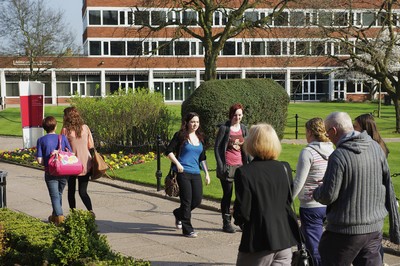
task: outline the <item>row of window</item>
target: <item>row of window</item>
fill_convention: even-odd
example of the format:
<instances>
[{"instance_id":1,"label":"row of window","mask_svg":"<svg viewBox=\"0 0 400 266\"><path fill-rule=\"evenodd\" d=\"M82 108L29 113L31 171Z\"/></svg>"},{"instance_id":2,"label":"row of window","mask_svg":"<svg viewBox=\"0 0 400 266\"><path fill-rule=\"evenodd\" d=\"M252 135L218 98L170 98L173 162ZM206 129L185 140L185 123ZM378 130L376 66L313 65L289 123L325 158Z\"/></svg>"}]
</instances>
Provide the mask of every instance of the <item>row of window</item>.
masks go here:
<instances>
[{"instance_id":1,"label":"row of window","mask_svg":"<svg viewBox=\"0 0 400 266\"><path fill-rule=\"evenodd\" d=\"M350 25L361 26L380 26L387 22L387 13L370 10L355 10L351 11L341 10L334 11L326 10L290 10L281 12L278 16L272 17L272 10L268 10L260 9L261 10L246 11L242 19L236 23L238 24L244 21L253 22L270 17L267 24L270 26L280 27L291 26L311 26L315 25L330 26L346 26ZM198 21L197 12L190 10L182 10L160 9L154 10L150 9L126 10L101 10L91 8L87 10L87 22L85 17L85 25L96 26L100 25L109 26L129 26L134 25L139 26L148 25L157 26L169 23L182 24L196 26ZM224 26L227 22L227 15L222 11L216 11L213 15L213 26ZM398 13L393 13L393 19L398 25Z\"/></svg>"},{"instance_id":2,"label":"row of window","mask_svg":"<svg viewBox=\"0 0 400 266\"><path fill-rule=\"evenodd\" d=\"M344 55L348 53L345 46L337 42L317 40L299 40L291 41L285 40L263 41L243 41L243 39L226 41L224 48L219 55L224 56L233 56L237 55L262 56L268 55L272 56L276 56L299 55L297 56L312 55L316 56L325 55ZM201 42L191 41L105 41L88 41L88 51L85 47L85 54L92 56L140 56L144 55L161 56L200 56L204 54L203 46Z\"/></svg>"},{"instance_id":3,"label":"row of window","mask_svg":"<svg viewBox=\"0 0 400 266\"><path fill-rule=\"evenodd\" d=\"M319 100L323 98L327 98L329 93L329 75L324 73L291 73L290 78L290 92L292 99L299 100ZM83 96L100 96L100 75L57 75L56 86L57 96L68 97L77 93ZM154 88L155 92L162 93L166 101L179 101L184 100L192 93L195 88L194 77L190 78L185 78L167 79L165 82L161 76L154 83ZM119 89L138 88L149 87L148 75L140 75L110 74L105 77L106 89L106 94L110 94ZM335 80L333 91L337 95L344 95L344 92L351 93L367 93L372 90L374 83L367 81L355 81ZM18 81L27 81L27 76L6 75L6 97L15 97L19 96ZM284 73L247 73L246 78L272 78L284 87L286 76ZM45 84L45 96L52 96L51 89L50 75L42 77L40 81ZM219 73L217 79L227 79L240 78L240 73L223 74Z\"/></svg>"}]
</instances>

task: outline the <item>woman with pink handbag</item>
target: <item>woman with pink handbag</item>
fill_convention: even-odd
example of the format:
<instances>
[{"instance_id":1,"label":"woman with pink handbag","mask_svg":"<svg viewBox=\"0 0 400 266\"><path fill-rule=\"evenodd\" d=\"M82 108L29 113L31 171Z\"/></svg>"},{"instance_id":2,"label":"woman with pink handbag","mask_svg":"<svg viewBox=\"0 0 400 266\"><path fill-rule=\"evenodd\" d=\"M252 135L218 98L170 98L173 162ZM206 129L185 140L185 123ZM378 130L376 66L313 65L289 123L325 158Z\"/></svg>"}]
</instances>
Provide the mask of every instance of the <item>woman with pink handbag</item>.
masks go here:
<instances>
[{"instance_id":1,"label":"woman with pink handbag","mask_svg":"<svg viewBox=\"0 0 400 266\"><path fill-rule=\"evenodd\" d=\"M52 222L58 225L64 221L64 218L62 206L62 194L65 187L67 183L68 176L54 176L49 173L48 168L48 162L50 157L54 151L58 149L63 150L66 148L72 150L68 141L66 137L62 136L60 143L61 147L59 147L59 136L55 133L57 125L56 119L52 116L49 116L44 119L43 118L42 127L46 131L47 135L40 137L37 141L37 151L36 155L37 161L40 165L44 165L45 169L45 179L46 185L48 189L52 205L52 215L49 216L49 222Z\"/></svg>"},{"instance_id":2,"label":"woman with pink handbag","mask_svg":"<svg viewBox=\"0 0 400 266\"><path fill-rule=\"evenodd\" d=\"M92 214L95 217L92 206L91 200L87 192L87 189L91 173L92 163L92 157L89 150L94 148L93 140L91 132L88 126L85 124L76 107L69 107L64 109L63 125L62 134L66 135L71 145L73 151L83 165L83 171L77 176L70 176L68 180L68 200L70 209L75 209L76 207L75 193L76 189L76 180L78 180L78 189L80 197L85 206Z\"/></svg>"}]
</instances>

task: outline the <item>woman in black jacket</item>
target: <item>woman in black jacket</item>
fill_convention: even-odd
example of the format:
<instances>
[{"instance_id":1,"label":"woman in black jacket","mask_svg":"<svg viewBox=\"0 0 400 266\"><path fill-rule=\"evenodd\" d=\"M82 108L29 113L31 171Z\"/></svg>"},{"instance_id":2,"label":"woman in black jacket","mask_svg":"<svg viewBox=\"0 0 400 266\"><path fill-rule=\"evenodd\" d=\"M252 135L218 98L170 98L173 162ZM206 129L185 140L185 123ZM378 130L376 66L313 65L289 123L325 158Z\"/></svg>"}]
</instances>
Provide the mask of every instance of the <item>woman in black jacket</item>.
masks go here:
<instances>
[{"instance_id":1,"label":"woman in black jacket","mask_svg":"<svg viewBox=\"0 0 400 266\"><path fill-rule=\"evenodd\" d=\"M270 265L274 263L281 265L290 265L292 256L291 247L297 245L297 228L295 216L290 206L292 200L289 188L291 181L289 175L291 171L290 166L277 160L281 151L281 145L278 137L272 126L268 124L258 124L250 128L244 147L245 151L254 158L252 162L237 169L235 175L236 199L234 203L234 214L235 224L240 226L243 231L236 265Z\"/></svg>"},{"instance_id":2,"label":"woman in black jacket","mask_svg":"<svg viewBox=\"0 0 400 266\"><path fill-rule=\"evenodd\" d=\"M177 229L181 229L184 236L192 238L198 237L194 230L191 223L191 211L200 205L202 198L202 182L200 172L200 166L205 174L205 182L207 186L210 182L209 172L207 168L204 141L204 137L200 128L199 115L193 112L189 112L182 122L180 131L176 132L166 150L165 155L171 160L173 169L177 174L177 179L179 186L180 207L173 211L175 218L175 224Z\"/></svg>"},{"instance_id":3,"label":"woman in black jacket","mask_svg":"<svg viewBox=\"0 0 400 266\"><path fill-rule=\"evenodd\" d=\"M220 126L216 139L214 149L217 166L217 176L220 180L223 192L223 195L221 201L221 210L223 222L223 231L229 233L234 233L235 231L231 224L231 216L230 209L233 190L233 178L236 169L242 165L247 163L248 161L247 157L242 148L244 140L247 135L247 127L241 123L243 115L243 107L239 102L230 107L229 114L229 119L225 124Z\"/></svg>"}]
</instances>

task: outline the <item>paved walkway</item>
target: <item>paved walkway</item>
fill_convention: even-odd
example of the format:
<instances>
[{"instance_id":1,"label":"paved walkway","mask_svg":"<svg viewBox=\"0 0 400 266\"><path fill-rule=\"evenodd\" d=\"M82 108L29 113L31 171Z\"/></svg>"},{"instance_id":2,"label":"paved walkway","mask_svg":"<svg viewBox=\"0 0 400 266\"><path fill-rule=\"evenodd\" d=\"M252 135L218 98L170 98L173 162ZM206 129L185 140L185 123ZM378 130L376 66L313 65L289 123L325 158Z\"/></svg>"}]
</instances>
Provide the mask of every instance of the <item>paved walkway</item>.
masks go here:
<instances>
[{"instance_id":1,"label":"paved walkway","mask_svg":"<svg viewBox=\"0 0 400 266\"><path fill-rule=\"evenodd\" d=\"M97 223L100 233L106 235L111 247L122 254L151 261L152 265L235 265L238 246L240 242L241 233L229 234L221 232L221 217L217 211L219 203L204 200L202 207L193 211L193 225L199 233L199 238L191 239L182 236L181 231L175 229L172 210L178 206L178 202L165 197L162 192L158 192L153 188L133 184L121 181L103 178L96 182L90 182L89 187L89 193L92 199ZM45 221L52 210L42 171L6 163L0 162L0 170L7 171L7 207L11 209L25 213ZM389 254L385 254L385 262L390 266L400 265L400 258ZM0 138L0 150L5 150L10 143L17 140L10 138ZM64 211L68 213L66 194L64 192ZM78 197L77 202L77 208L85 208Z\"/></svg>"}]
</instances>

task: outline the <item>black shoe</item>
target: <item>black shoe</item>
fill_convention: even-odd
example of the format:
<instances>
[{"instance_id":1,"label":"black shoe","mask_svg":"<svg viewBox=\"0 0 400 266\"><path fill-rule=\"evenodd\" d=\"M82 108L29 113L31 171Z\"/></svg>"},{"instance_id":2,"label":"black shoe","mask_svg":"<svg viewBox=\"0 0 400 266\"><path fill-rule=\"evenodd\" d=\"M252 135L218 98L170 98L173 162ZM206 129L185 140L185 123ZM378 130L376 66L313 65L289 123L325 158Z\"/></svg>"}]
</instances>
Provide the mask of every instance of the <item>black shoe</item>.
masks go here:
<instances>
[{"instance_id":1,"label":"black shoe","mask_svg":"<svg viewBox=\"0 0 400 266\"><path fill-rule=\"evenodd\" d=\"M228 224L224 224L223 229L222 227L223 232L230 233L235 233L236 231L232 226L230 223Z\"/></svg>"}]
</instances>

